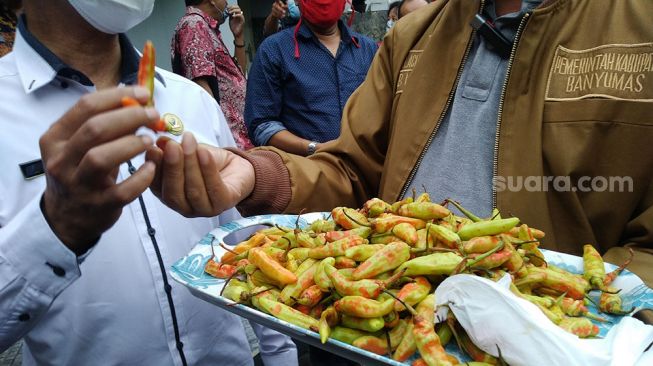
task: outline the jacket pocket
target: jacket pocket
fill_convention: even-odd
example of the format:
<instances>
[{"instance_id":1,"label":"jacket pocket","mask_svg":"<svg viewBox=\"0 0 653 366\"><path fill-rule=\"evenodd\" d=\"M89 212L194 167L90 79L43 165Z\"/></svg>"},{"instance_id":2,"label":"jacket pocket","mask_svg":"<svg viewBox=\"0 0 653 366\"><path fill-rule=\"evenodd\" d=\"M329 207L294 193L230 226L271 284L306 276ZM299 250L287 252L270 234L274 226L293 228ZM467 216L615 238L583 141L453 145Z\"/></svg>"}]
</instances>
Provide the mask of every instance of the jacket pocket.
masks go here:
<instances>
[{"instance_id":1,"label":"jacket pocket","mask_svg":"<svg viewBox=\"0 0 653 366\"><path fill-rule=\"evenodd\" d=\"M567 101L545 102L543 113L543 123L579 123L588 122L614 124L620 124L647 127L653 127L653 102L646 102L630 101L607 99L584 99L586 100Z\"/></svg>"}]
</instances>

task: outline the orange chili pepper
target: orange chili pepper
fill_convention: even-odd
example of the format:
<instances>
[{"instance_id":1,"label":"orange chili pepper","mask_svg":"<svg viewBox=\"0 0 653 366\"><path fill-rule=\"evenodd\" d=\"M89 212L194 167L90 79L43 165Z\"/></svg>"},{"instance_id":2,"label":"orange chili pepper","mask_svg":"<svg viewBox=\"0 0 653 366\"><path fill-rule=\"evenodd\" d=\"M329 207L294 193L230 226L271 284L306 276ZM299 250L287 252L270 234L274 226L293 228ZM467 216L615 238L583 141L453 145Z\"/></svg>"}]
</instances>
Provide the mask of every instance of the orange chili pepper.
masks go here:
<instances>
[{"instance_id":1,"label":"orange chili pepper","mask_svg":"<svg viewBox=\"0 0 653 366\"><path fill-rule=\"evenodd\" d=\"M585 338L594 337L599 334L599 328L588 319L587 318L571 317L565 317L558 325L563 329L569 332L576 335L581 338Z\"/></svg>"},{"instance_id":2,"label":"orange chili pepper","mask_svg":"<svg viewBox=\"0 0 653 366\"><path fill-rule=\"evenodd\" d=\"M355 268L357 265L356 261L345 256L339 256L335 258L335 267L338 269L351 268Z\"/></svg>"},{"instance_id":3,"label":"orange chili pepper","mask_svg":"<svg viewBox=\"0 0 653 366\"><path fill-rule=\"evenodd\" d=\"M260 268L263 273L269 277L285 285L297 282L297 276L285 268L279 263L274 260L260 248L250 248L248 258L251 263Z\"/></svg>"},{"instance_id":4,"label":"orange chili pepper","mask_svg":"<svg viewBox=\"0 0 653 366\"><path fill-rule=\"evenodd\" d=\"M300 296L297 300L297 303L303 305L307 306L312 307L318 304L322 298L324 294L321 290L319 286L314 285L309 287L302 292Z\"/></svg>"},{"instance_id":5,"label":"orange chili pepper","mask_svg":"<svg viewBox=\"0 0 653 366\"><path fill-rule=\"evenodd\" d=\"M354 236L358 236L364 238L366 238L370 236L372 230L368 227L359 227L353 229L342 231L330 231L325 234L325 238L327 242L332 242L349 237Z\"/></svg>"},{"instance_id":6,"label":"orange chili pepper","mask_svg":"<svg viewBox=\"0 0 653 366\"><path fill-rule=\"evenodd\" d=\"M377 275L394 269L398 267L408 260L410 256L410 249L409 245L403 242L395 242L388 245L375 253L364 262L359 265L353 273L353 279L358 280L375 277Z\"/></svg>"},{"instance_id":7,"label":"orange chili pepper","mask_svg":"<svg viewBox=\"0 0 653 366\"><path fill-rule=\"evenodd\" d=\"M139 66L137 78L138 85L142 86L148 89L150 93L149 99L146 105L149 106L153 106L154 82L156 58L155 54L155 50L152 42L148 40L145 44Z\"/></svg>"},{"instance_id":8,"label":"orange chili pepper","mask_svg":"<svg viewBox=\"0 0 653 366\"><path fill-rule=\"evenodd\" d=\"M429 281L425 277L416 277L414 282L408 283L402 287L400 291L396 295L399 299L412 306L422 301L428 294L431 290L432 287ZM395 301L395 311L401 311L405 310L403 305L399 301Z\"/></svg>"},{"instance_id":9,"label":"orange chili pepper","mask_svg":"<svg viewBox=\"0 0 653 366\"><path fill-rule=\"evenodd\" d=\"M237 245L230 251L226 252L221 258L221 262L229 264L236 260L236 255L243 253L252 248L262 245L265 241L265 235L260 233L256 233L250 238L248 240Z\"/></svg>"},{"instance_id":10,"label":"orange chili pepper","mask_svg":"<svg viewBox=\"0 0 653 366\"><path fill-rule=\"evenodd\" d=\"M224 279L229 278L237 272L237 267L231 265L218 262L212 259L209 259L205 266L204 271L214 277Z\"/></svg>"},{"instance_id":11,"label":"orange chili pepper","mask_svg":"<svg viewBox=\"0 0 653 366\"><path fill-rule=\"evenodd\" d=\"M360 227L370 226L367 217L363 214L354 209L350 208L342 207L335 207L331 213L334 221L343 228L348 230Z\"/></svg>"}]
</instances>

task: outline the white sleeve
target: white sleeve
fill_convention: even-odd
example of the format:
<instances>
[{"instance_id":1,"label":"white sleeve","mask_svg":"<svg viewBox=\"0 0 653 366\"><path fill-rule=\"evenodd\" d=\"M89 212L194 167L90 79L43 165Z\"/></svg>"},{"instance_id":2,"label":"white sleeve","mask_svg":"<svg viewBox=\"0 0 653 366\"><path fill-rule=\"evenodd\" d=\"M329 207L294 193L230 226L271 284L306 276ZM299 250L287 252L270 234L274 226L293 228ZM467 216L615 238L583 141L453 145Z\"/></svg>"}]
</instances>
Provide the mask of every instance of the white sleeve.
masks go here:
<instances>
[{"instance_id":1,"label":"white sleeve","mask_svg":"<svg viewBox=\"0 0 653 366\"><path fill-rule=\"evenodd\" d=\"M267 366L285 365L290 366L298 366L298 358L297 349L290 337L254 322L250 322L251 325L258 339L260 352L263 363Z\"/></svg>"},{"instance_id":2,"label":"white sleeve","mask_svg":"<svg viewBox=\"0 0 653 366\"><path fill-rule=\"evenodd\" d=\"M37 324L39 317L44 314L57 296L81 275L77 256L64 245L55 235L46 221L40 208L40 195L36 197L5 226L0 228L0 352L6 349L22 337Z\"/></svg>"}]
</instances>

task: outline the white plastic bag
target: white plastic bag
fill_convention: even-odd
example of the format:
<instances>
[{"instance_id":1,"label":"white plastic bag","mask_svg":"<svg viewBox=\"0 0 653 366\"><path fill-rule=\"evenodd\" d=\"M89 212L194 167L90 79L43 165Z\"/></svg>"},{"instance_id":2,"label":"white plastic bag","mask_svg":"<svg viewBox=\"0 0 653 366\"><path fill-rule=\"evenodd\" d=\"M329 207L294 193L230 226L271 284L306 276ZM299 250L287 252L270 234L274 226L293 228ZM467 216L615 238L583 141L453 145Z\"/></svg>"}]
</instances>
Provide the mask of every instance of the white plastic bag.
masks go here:
<instances>
[{"instance_id":1,"label":"white plastic bag","mask_svg":"<svg viewBox=\"0 0 653 366\"><path fill-rule=\"evenodd\" d=\"M445 320L449 307L477 347L494 356L498 356L498 348L507 363L512 366L545 364L550 365L573 366L600 365L621 366L635 365L646 348L653 340L653 326L647 325L632 317L625 317L609 331L604 339L581 339L574 335L563 330L553 323L533 304L514 295L509 289L511 279L509 275L496 282L473 275L462 274L446 278L435 291L437 315L437 319Z\"/></svg>"}]
</instances>

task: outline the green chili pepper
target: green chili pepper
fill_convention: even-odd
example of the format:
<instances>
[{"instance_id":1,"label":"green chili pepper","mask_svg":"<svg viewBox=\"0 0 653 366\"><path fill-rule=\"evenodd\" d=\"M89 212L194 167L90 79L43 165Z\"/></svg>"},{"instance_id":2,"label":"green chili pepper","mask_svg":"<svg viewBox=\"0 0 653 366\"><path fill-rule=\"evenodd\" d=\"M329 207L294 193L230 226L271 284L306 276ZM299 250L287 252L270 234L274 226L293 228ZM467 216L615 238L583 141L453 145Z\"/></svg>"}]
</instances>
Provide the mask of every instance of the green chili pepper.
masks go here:
<instances>
[{"instance_id":1,"label":"green chili pepper","mask_svg":"<svg viewBox=\"0 0 653 366\"><path fill-rule=\"evenodd\" d=\"M365 331L370 332L375 332L384 328L385 322L382 317L368 318L363 318L352 316L346 314L342 314L341 319L341 324L346 327Z\"/></svg>"},{"instance_id":2,"label":"green chili pepper","mask_svg":"<svg viewBox=\"0 0 653 366\"><path fill-rule=\"evenodd\" d=\"M438 204L430 202L414 202L403 205L399 208L398 213L399 215L408 217L417 218L423 220L427 220L440 219L446 217L452 213L446 208Z\"/></svg>"},{"instance_id":3,"label":"green chili pepper","mask_svg":"<svg viewBox=\"0 0 653 366\"><path fill-rule=\"evenodd\" d=\"M484 221L470 223L459 229L458 234L461 240L469 240L475 237L500 234L508 231L520 223L518 218L507 218L507 219Z\"/></svg>"},{"instance_id":4,"label":"green chili pepper","mask_svg":"<svg viewBox=\"0 0 653 366\"><path fill-rule=\"evenodd\" d=\"M430 275L450 275L462 261L462 257L454 253L447 252L445 253L437 253L415 258L404 263L395 270L396 273L405 269L404 275L408 277Z\"/></svg>"},{"instance_id":5,"label":"green chili pepper","mask_svg":"<svg viewBox=\"0 0 653 366\"><path fill-rule=\"evenodd\" d=\"M282 303L268 299L263 297L258 299L259 306L266 312L282 320L303 328L315 331L319 331L319 321L297 310Z\"/></svg>"},{"instance_id":6,"label":"green chili pepper","mask_svg":"<svg viewBox=\"0 0 653 366\"><path fill-rule=\"evenodd\" d=\"M383 301L372 300L361 296L346 296L335 302L335 308L340 313L363 318L370 318L381 317L391 312L394 307L394 299L390 298Z\"/></svg>"}]
</instances>

